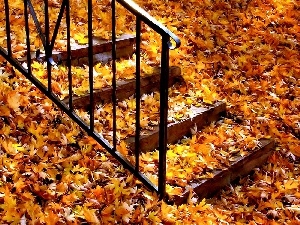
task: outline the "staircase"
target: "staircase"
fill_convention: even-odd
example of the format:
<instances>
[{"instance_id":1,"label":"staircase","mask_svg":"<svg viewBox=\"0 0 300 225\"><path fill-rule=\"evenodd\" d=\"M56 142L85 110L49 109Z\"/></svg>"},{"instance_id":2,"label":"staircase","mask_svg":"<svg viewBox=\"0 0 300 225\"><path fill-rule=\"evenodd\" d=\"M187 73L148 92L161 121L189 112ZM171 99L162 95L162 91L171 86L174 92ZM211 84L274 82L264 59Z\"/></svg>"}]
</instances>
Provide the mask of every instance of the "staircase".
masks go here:
<instances>
[{"instance_id":1,"label":"staircase","mask_svg":"<svg viewBox=\"0 0 300 225\"><path fill-rule=\"evenodd\" d=\"M179 195L168 195L166 198L170 204L181 204L186 203L191 191L197 194L198 198L202 199L211 197L221 189L237 179L248 174L251 170L264 164L274 149L274 140L262 138L257 145L258 146L254 151L247 155L238 157L225 169L212 171L213 177L206 179L201 179L190 183L184 187L184 191ZM230 118L233 116L226 113L226 103L219 101L212 104L207 104L205 107L201 106L198 107L194 106L191 107L190 117L176 122L169 122L167 128L167 144L173 144L178 143L185 137L189 137L199 131L203 128L217 121L221 122L226 118ZM139 144L141 152L152 152L159 147L159 125L153 125L150 130L145 129L141 135ZM152 74L147 74L141 77L141 96L144 94L153 94L153 92L159 91L160 73L160 68L155 68ZM136 79L128 79L126 80L117 80L117 90L116 94L119 103L127 99L134 97L136 85ZM175 89L186 84L181 75L180 67L172 66L169 70L169 80L168 84L170 89ZM112 86L94 91L94 102L99 105L111 103ZM88 110L90 99L89 93L81 96L73 96L73 103L75 108L84 110ZM135 148L135 135L123 138L130 150L129 154L134 154ZM127 49L134 49L134 43L130 42L131 35L127 35L129 40L124 39L120 41L120 45ZM85 58L87 51L85 48L80 54L77 53L79 58ZM63 100L67 105L69 102L69 97ZM121 47L118 51L122 52L124 51ZM198 131L192 131L195 126ZM101 54L101 51L96 54ZM127 55L129 58L131 55Z\"/></svg>"},{"instance_id":2,"label":"staircase","mask_svg":"<svg viewBox=\"0 0 300 225\"><path fill-rule=\"evenodd\" d=\"M116 38L115 29L112 30L112 40L103 40L92 36L92 18L89 18L89 44L71 46L69 40L67 51L56 51L45 43L45 54L38 54L28 51L27 56L18 60L12 57L9 35L7 50L0 46L0 54L17 69L28 78L91 136L116 158L151 190L157 192L170 203L181 204L186 202L192 192L196 193L200 199L210 197L222 188L238 178L248 174L253 168L261 166L267 159L274 149L274 141L270 139L259 139L251 151L242 156L238 154L232 162L221 169L211 169L209 177L201 177L187 181L183 184L168 178L166 165L168 160L168 148L182 142L188 137L193 137L207 127L213 124L221 125L225 119L231 119L226 111L226 103L219 101L209 104L202 102L197 103L193 102L189 108L188 115L180 115L178 119L174 120L168 118L168 110L176 113L176 109L168 107L168 87L176 96L176 90L186 85L179 66L168 66L168 50L179 46L179 39L172 33L143 10L130 0L119 0L117 2L137 17L136 35L126 35ZM51 71L48 77L48 87L44 86L38 79L32 76L30 66L34 60L46 61L50 69L54 62L61 63L71 70L71 66L82 66L86 65L89 67L87 79L90 83L88 93L80 95L75 95L70 84L68 97L61 99L57 96L51 84ZM142 73L140 61L141 22L143 22L162 36L162 48L161 65L153 68L151 73ZM111 62L113 79L112 84L97 90L93 87L93 66L99 63L103 64ZM116 61L131 57L136 53L136 71L133 79L116 79ZM147 161L148 164L157 166L157 180L154 181L146 176L140 163L147 154L159 155L153 158L153 162ZM144 109L148 96L159 99L160 103L158 111L144 113ZM126 131L127 121L122 120L128 112L134 116L134 132L130 133ZM165 193L166 185L182 189L177 193ZM68 7L68 1L64 0L60 10L62 14ZM118 150L124 142L128 149L125 153ZM112 124L104 117L110 112L112 116ZM115 21L114 8L115 1L112 1L113 13L113 28ZM88 120L79 117L78 113L87 115ZM68 80L72 85L72 76L69 70ZM170 38L174 40L176 44L174 47L170 45ZM92 2L89 0L89 11L92 11ZM27 70L21 64L25 62L29 66ZM136 104L131 111L129 104ZM6 25L7 33L9 33L9 24ZM8 6L5 13L8 19ZM28 23L26 29L29 35ZM109 105L111 111L106 111ZM61 22L62 15L57 24ZM46 42L50 43L48 37ZM34 11L30 11L33 16ZM196 169L191 172L196 173ZM68 27L68 36L70 35Z\"/></svg>"}]
</instances>

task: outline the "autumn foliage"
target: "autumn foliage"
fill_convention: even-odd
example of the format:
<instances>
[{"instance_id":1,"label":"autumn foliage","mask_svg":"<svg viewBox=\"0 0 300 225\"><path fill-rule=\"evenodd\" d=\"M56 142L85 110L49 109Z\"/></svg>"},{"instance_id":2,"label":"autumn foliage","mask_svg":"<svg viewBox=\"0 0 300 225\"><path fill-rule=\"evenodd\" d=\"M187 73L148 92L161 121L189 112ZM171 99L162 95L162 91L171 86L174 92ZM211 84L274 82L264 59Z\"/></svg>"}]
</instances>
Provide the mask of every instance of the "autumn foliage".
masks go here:
<instances>
[{"instance_id":1,"label":"autumn foliage","mask_svg":"<svg viewBox=\"0 0 300 225\"><path fill-rule=\"evenodd\" d=\"M178 144L169 145L167 156L167 192L172 195L182 193L189 182L213 176L212 170L226 168L236 157L245 155L257 148L258 138L271 136L276 142L276 151L262 168L255 169L250 175L227 187L212 199L200 200L191 192L187 203L179 206L168 205L146 189L128 172L54 105L23 76L0 58L0 221L5 224L212 224L300 224L300 179L299 168L300 144L300 6L299 0L214 0L168 1L164 0L148 1L135 1L182 39L182 44L180 48L170 52L172 65L177 65L181 67L185 83L170 88L170 105L169 122L179 121L190 117L192 106L206 106L220 99L228 103L228 117L199 130L194 126L192 137L183 138ZM117 116L119 145L117 150L134 161L123 139L134 134L134 98L118 103ZM12 48L14 57L21 58L26 54L23 7L22 0L9 1L12 35ZM72 43L86 44L87 21L86 8L87 1L71 1L71 29ZM158 64L160 50L157 36L146 26L142 27L142 68L145 73L150 72L152 67ZM94 0L94 35L109 39L111 26L109 1ZM157 124L158 94L154 93L142 97L141 125L143 129L150 129ZM111 115L111 104L99 105L95 108L96 129L109 139L112 128ZM68 96L67 70L63 65L52 69L53 91L62 99ZM157 165L158 151L141 154L141 169L153 182L157 182ZM79 96L88 92L87 67L72 67L74 93ZM133 33L135 28L134 17L118 5L118 34ZM104 65L98 64L94 66L95 88L99 89L111 84L110 63ZM135 56L118 62L118 78L127 79L134 77ZM35 61L32 65L33 74L47 86L46 65ZM34 51L42 47L32 19L30 19L31 35L31 50ZM60 1L50 1L50 26L52 31L58 14ZM0 45L6 47L5 15L2 10L0 20ZM54 48L60 50L66 49L66 35L61 27ZM36 0L32 3L43 25L43 4ZM77 113L88 121L88 113L83 109L77 109ZM0 9L4 8L2 0Z\"/></svg>"}]
</instances>

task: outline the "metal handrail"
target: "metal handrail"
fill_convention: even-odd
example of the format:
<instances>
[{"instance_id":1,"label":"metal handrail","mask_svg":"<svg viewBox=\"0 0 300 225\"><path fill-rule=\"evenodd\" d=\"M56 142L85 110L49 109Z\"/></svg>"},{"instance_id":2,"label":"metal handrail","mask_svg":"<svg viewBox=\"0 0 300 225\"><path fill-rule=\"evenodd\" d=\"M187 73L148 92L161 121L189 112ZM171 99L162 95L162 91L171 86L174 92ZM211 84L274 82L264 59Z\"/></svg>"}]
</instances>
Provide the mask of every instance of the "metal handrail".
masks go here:
<instances>
[{"instance_id":1,"label":"metal handrail","mask_svg":"<svg viewBox=\"0 0 300 225\"><path fill-rule=\"evenodd\" d=\"M176 43L174 47L170 41L169 43L169 49L175 49L179 47L180 47L181 43L180 39L173 33L167 28L148 13L133 1L131 0L115 0L119 3L129 11L154 30L158 33L163 36L169 36Z\"/></svg>"},{"instance_id":2,"label":"metal handrail","mask_svg":"<svg viewBox=\"0 0 300 225\"><path fill-rule=\"evenodd\" d=\"M96 132L94 128L94 116L95 110L93 77L93 19L92 15L93 11L93 0L88 0L88 38L89 74L89 87L90 97L89 101L90 122L88 125L75 113L72 98L73 91L72 86L72 77L71 56L70 15L69 2L72 0L63 0L61 6L55 28L51 39L50 37L48 7L48 0L44 0L45 6L45 33L43 33L40 24L30 0L24 0L24 13L26 37L27 63L27 69L17 59L13 58L10 35L9 10L9 0L4 0L5 6L7 50L0 46L0 53L5 59L25 76L74 121L101 145L127 169L131 172L150 190L158 193L162 199L166 196L166 162L167 140L168 93L169 61L169 50L180 47L180 41L178 37L144 10L131 0L112 0L112 75L113 129L113 141L112 145L101 135ZM141 172L139 163L141 150L140 147L140 137L141 129L140 122L141 82L141 24L144 23L161 36L161 62L160 97L159 144L158 186L151 182L147 176ZM116 133L117 129L116 109L117 105L116 86L116 55L116 4L117 2L125 8L136 17L136 69L135 73L136 79L136 112L135 157L135 163L131 162L116 149L117 137ZM69 99L68 105L64 104L54 93L52 89L52 82L51 67L53 66L52 51L63 16L65 10L66 15L67 51L67 56ZM33 17L34 23L38 32L46 53L47 69L47 77L48 83L47 87L44 85L32 74L31 67L32 62L30 50L30 43L29 14ZM174 42L170 42L171 38Z\"/></svg>"}]
</instances>

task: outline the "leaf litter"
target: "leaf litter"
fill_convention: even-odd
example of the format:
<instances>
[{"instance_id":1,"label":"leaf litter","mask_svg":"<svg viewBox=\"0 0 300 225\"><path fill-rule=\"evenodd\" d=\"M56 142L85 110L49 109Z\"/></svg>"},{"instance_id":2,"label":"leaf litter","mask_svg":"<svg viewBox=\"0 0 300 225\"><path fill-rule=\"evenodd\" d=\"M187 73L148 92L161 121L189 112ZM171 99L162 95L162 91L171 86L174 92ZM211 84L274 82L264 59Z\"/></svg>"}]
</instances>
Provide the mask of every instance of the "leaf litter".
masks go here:
<instances>
[{"instance_id":1,"label":"leaf litter","mask_svg":"<svg viewBox=\"0 0 300 225\"><path fill-rule=\"evenodd\" d=\"M262 168L255 169L253 173L221 191L219 195L211 199L199 201L191 192L188 203L178 206L168 205L158 200L157 196L149 192L97 144L87 136L21 75L1 60L0 113L1 156L0 169L0 216L3 223L22 224L79 224L84 223L107 224L119 223L130 224L299 224L299 154L299 76L300 72L299 37L299 1L245 1L241 0L223 1L136 1L179 36L183 42L181 48L170 52L171 64L181 66L186 85L175 91L189 94L189 98L174 97L173 103L186 115L189 106L195 102L212 103L217 100L226 100L228 111L237 118L241 117L245 122L241 124L231 119L225 119L220 123L215 123L174 145L169 145L168 158L168 193L181 193L181 186L190 180L209 175L210 168L222 168L233 158L255 149L259 137L273 137L276 141L276 151ZM24 57L25 51L22 12L23 2L16 1L10 3L14 9L11 15L13 52L15 57ZM84 7L80 9L72 12L72 37L79 43L85 43L86 19ZM148 32L141 37L145 39L143 48L145 65L157 64L157 53L155 33ZM109 27L109 1L94 1L99 14L95 15L101 23L95 34L108 35L105 29ZM156 182L157 151L142 155L143 170ZM55 92L62 97L66 96L65 89L66 72L62 66L54 72ZM124 17L119 20L120 33L133 32L132 18L120 6L119 11ZM75 86L84 86L86 68L74 68ZM100 78L98 88L109 84L108 67L96 66L95 71L104 75L104 84ZM45 80L44 65L36 63L33 67L35 74ZM42 46L32 29L32 51ZM56 18L59 2L51 1L50 15ZM33 1L38 14L42 15L42 4ZM56 50L64 48L63 41L55 43ZM155 105L151 95L144 99ZM120 144L123 154L127 153L126 146ZM119 67L128 70L128 61ZM5 29L1 29L1 37L5 37ZM0 43L5 45L5 39L0 37ZM86 93L86 89L79 90L78 94ZM59 40L65 40L64 36L59 36ZM191 176L192 172L198 177Z\"/></svg>"}]
</instances>

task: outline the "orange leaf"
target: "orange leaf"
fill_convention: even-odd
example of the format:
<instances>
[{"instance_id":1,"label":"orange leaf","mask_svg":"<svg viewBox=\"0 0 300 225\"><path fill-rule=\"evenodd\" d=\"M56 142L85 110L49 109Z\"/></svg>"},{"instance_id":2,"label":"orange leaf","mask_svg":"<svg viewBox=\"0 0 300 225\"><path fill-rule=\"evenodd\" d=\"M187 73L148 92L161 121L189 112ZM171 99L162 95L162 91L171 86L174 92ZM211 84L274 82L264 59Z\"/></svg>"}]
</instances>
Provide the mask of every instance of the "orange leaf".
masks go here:
<instances>
[{"instance_id":1,"label":"orange leaf","mask_svg":"<svg viewBox=\"0 0 300 225\"><path fill-rule=\"evenodd\" d=\"M126 142L125 141L121 141L119 146L117 146L117 150L123 155L126 156L124 155L128 155L128 149L126 145Z\"/></svg>"},{"instance_id":2,"label":"orange leaf","mask_svg":"<svg viewBox=\"0 0 300 225\"><path fill-rule=\"evenodd\" d=\"M58 215L52 212L54 211L51 210L47 213L49 214L45 217L45 221L47 225L56 225L58 223L59 219L60 219Z\"/></svg>"}]
</instances>

